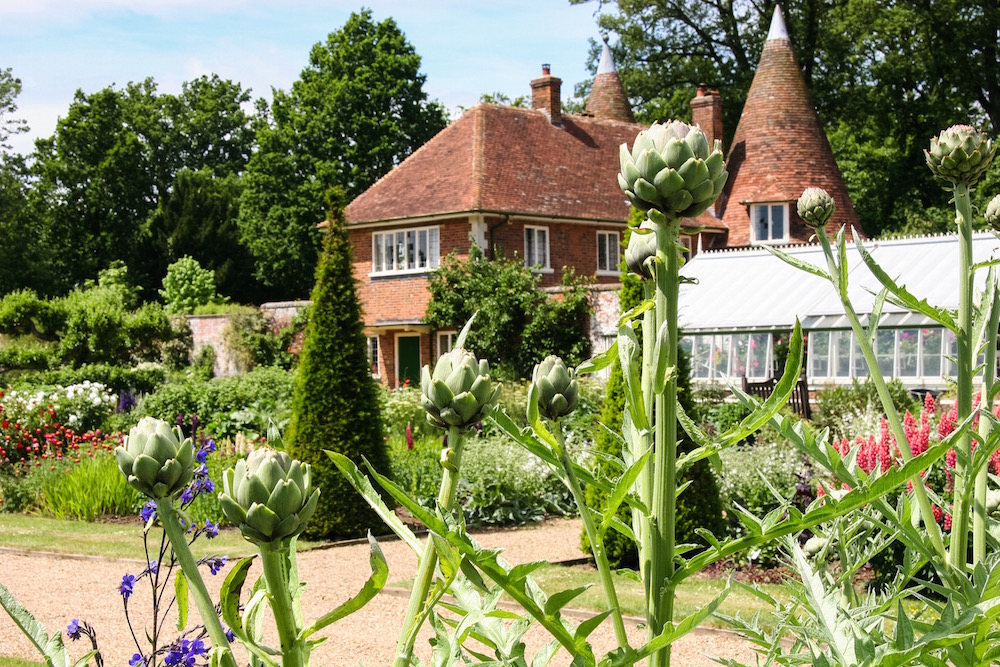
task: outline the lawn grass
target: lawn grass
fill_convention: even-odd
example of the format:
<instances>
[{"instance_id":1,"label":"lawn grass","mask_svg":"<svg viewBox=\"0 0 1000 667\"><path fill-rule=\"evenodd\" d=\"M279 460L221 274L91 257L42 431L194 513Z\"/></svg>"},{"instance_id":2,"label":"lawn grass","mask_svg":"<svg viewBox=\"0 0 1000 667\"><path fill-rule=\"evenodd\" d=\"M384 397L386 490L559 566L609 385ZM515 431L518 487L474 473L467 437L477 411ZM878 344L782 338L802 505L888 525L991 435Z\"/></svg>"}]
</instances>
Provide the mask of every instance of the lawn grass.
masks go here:
<instances>
[{"instance_id":1,"label":"lawn grass","mask_svg":"<svg viewBox=\"0 0 1000 667\"><path fill-rule=\"evenodd\" d=\"M45 663L28 660L16 657L4 656L0 656L0 667L45 667Z\"/></svg>"},{"instance_id":2,"label":"lawn grass","mask_svg":"<svg viewBox=\"0 0 1000 667\"><path fill-rule=\"evenodd\" d=\"M142 533L140 523L94 523L11 513L0 515L0 547L100 557L143 559ZM191 548L196 557L212 554L225 553L232 557L256 554L256 549L242 538L241 534L235 528L221 529L216 539L198 539ZM161 530L155 527L150 530L150 546L159 544ZM297 547L301 550L306 550L317 544L300 540Z\"/></svg>"}]
</instances>

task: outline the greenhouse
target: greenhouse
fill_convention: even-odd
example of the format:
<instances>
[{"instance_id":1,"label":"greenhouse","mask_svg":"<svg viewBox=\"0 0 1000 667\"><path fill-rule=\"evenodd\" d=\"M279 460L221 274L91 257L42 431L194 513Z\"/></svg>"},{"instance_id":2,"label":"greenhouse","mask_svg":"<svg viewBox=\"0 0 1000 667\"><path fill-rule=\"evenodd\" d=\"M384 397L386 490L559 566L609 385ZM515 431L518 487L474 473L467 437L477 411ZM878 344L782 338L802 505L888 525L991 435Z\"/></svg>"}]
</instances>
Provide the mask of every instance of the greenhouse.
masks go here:
<instances>
[{"instance_id":1,"label":"greenhouse","mask_svg":"<svg viewBox=\"0 0 1000 667\"><path fill-rule=\"evenodd\" d=\"M797 318L808 336L805 372L811 389L868 377L868 368L832 284L789 265L761 247L746 249L700 252L681 269L688 282L681 287L680 322L683 336L682 345L691 356L692 376L695 381L739 382L743 376L755 381L772 377ZM947 377L953 374L954 335L928 318L885 303L875 341L879 369L885 377L894 377L912 389L944 390L947 386ZM954 272L959 260L956 235L934 236L863 242L878 264L912 293L935 306L957 308L958 298ZM853 242L847 248L850 297L865 326L881 285L863 262ZM997 255L1000 245L994 234L975 234L973 241L974 262L983 262ZM821 246L811 244L781 247L789 256L826 268Z\"/></svg>"}]
</instances>

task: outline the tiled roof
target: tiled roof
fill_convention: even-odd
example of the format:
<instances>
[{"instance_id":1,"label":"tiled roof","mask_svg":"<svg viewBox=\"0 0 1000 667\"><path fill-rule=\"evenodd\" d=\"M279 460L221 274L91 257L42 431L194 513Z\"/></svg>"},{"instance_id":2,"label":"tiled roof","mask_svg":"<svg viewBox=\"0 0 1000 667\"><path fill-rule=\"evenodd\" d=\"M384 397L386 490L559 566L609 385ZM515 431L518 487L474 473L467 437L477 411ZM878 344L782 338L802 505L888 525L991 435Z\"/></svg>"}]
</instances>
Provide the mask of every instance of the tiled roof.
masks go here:
<instances>
[{"instance_id":1,"label":"tiled roof","mask_svg":"<svg viewBox=\"0 0 1000 667\"><path fill-rule=\"evenodd\" d=\"M619 145L625 143L631 145L641 127L635 124L563 114L560 127L552 125L542 111L480 103L455 121L349 204L345 212L349 225L453 213L492 212L624 222L629 210L615 179L619 169Z\"/></svg>"},{"instance_id":2,"label":"tiled roof","mask_svg":"<svg viewBox=\"0 0 1000 667\"><path fill-rule=\"evenodd\" d=\"M825 133L820 123L785 29L780 9L776 7L774 19L727 158L729 179L719 204L721 219L730 230L730 235L746 240L750 223L746 204L756 202L795 202L806 187L822 187L835 199L836 209L829 226L831 233L844 224L860 229L857 217Z\"/></svg>"}]
</instances>

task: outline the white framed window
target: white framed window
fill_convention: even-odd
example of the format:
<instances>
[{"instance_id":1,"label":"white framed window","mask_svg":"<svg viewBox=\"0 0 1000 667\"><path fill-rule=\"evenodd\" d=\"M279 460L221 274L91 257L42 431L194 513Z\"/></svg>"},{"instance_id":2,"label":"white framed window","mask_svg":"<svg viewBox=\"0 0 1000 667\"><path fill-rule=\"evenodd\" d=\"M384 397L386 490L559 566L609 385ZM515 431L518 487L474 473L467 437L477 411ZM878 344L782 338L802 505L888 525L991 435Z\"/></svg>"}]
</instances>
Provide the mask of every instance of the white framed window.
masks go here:
<instances>
[{"instance_id":1,"label":"white framed window","mask_svg":"<svg viewBox=\"0 0 1000 667\"><path fill-rule=\"evenodd\" d=\"M437 354L440 356L449 353L453 349L458 334L454 331L439 331L437 334Z\"/></svg>"},{"instance_id":2,"label":"white framed window","mask_svg":"<svg viewBox=\"0 0 1000 667\"><path fill-rule=\"evenodd\" d=\"M372 233L372 274L420 273L435 270L440 264L440 236L439 227L430 227L403 229Z\"/></svg>"},{"instance_id":3,"label":"white framed window","mask_svg":"<svg viewBox=\"0 0 1000 667\"><path fill-rule=\"evenodd\" d=\"M779 243L788 241L788 203L762 203L750 205L750 213L752 237L752 242L758 244Z\"/></svg>"},{"instance_id":4,"label":"white framed window","mask_svg":"<svg viewBox=\"0 0 1000 667\"><path fill-rule=\"evenodd\" d=\"M533 268L545 270L550 269L549 242L549 231L547 227L527 226L524 227L524 253L525 265Z\"/></svg>"},{"instance_id":5,"label":"white framed window","mask_svg":"<svg viewBox=\"0 0 1000 667\"><path fill-rule=\"evenodd\" d=\"M618 275L619 271L620 253L620 234L616 231L597 231L597 273L600 275Z\"/></svg>"},{"instance_id":6,"label":"white framed window","mask_svg":"<svg viewBox=\"0 0 1000 667\"><path fill-rule=\"evenodd\" d=\"M375 336L367 336L368 348L368 357L371 374L374 379L379 379L381 376L379 362L379 339L377 335Z\"/></svg>"}]
</instances>

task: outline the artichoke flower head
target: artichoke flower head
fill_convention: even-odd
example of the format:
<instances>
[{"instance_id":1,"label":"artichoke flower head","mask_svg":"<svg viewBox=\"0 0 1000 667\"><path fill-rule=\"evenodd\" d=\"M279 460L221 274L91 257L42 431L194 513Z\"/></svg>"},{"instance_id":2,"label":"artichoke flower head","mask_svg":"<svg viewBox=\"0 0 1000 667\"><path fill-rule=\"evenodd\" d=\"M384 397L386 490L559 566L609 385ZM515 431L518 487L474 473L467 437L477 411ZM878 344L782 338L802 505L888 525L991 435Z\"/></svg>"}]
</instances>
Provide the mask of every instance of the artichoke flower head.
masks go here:
<instances>
[{"instance_id":1,"label":"artichoke flower head","mask_svg":"<svg viewBox=\"0 0 1000 667\"><path fill-rule=\"evenodd\" d=\"M642 210L657 209L670 218L697 216L713 204L721 193L728 177L721 148L721 142L717 141L714 147L710 147L706 136L700 128L676 120L665 124L655 124L638 134L631 150L623 143L620 148L621 171L618 177L619 185L633 206Z\"/></svg>"},{"instance_id":2,"label":"artichoke flower head","mask_svg":"<svg viewBox=\"0 0 1000 667\"><path fill-rule=\"evenodd\" d=\"M799 216L806 224L815 229L823 228L832 216L835 209L834 199L826 191L820 188L811 187L804 190L797 203L797 212Z\"/></svg>"},{"instance_id":3,"label":"artichoke flower head","mask_svg":"<svg viewBox=\"0 0 1000 667\"><path fill-rule=\"evenodd\" d=\"M931 170L939 179L956 184L971 186L987 171L996 153L997 146L988 135L968 125L955 125L941 132L938 136L931 139L929 150L925 150L926 162Z\"/></svg>"},{"instance_id":4,"label":"artichoke flower head","mask_svg":"<svg viewBox=\"0 0 1000 667\"><path fill-rule=\"evenodd\" d=\"M190 482L193 476L194 447L190 438L184 438L180 427L171 428L166 421L145 417L131 429L123 444L116 448L115 454L119 469L133 488L153 499L170 498L182 492Z\"/></svg>"},{"instance_id":5,"label":"artichoke flower head","mask_svg":"<svg viewBox=\"0 0 1000 667\"><path fill-rule=\"evenodd\" d=\"M629 235L629 241L624 254L626 265L629 271L644 279L650 279L654 278L651 260L656 256L657 248L656 234L653 230L653 223L647 219L642 222L639 229L649 231L643 234L633 229Z\"/></svg>"},{"instance_id":6,"label":"artichoke flower head","mask_svg":"<svg viewBox=\"0 0 1000 667\"><path fill-rule=\"evenodd\" d=\"M452 350L439 358L433 370L428 366L423 366L421 380L421 401L428 423L443 429L458 428L460 433L464 433L483 420L499 400L500 384L492 382L488 361L484 359L477 361L475 356L463 347L465 340L475 316L472 317L460 333Z\"/></svg>"},{"instance_id":7,"label":"artichoke flower head","mask_svg":"<svg viewBox=\"0 0 1000 667\"><path fill-rule=\"evenodd\" d=\"M575 373L569 370L561 358L551 354L534 368L532 381L537 392L539 412L550 420L555 421L571 413L577 406L579 402L579 386Z\"/></svg>"},{"instance_id":8,"label":"artichoke flower head","mask_svg":"<svg viewBox=\"0 0 1000 667\"><path fill-rule=\"evenodd\" d=\"M1000 194L997 194L987 205L984 215L985 221L996 231L1000 232Z\"/></svg>"},{"instance_id":9,"label":"artichoke flower head","mask_svg":"<svg viewBox=\"0 0 1000 667\"><path fill-rule=\"evenodd\" d=\"M251 452L245 460L238 461L234 468L227 469L223 475L223 490L219 495L220 505L227 519L240 529L246 540L257 544L264 544L281 541L301 533L317 506L320 491L312 487L311 466L293 459L287 453L268 448L260 448Z\"/></svg>"}]
</instances>

